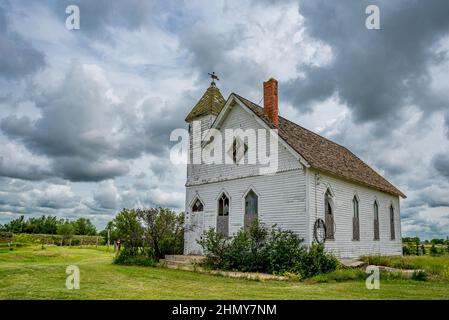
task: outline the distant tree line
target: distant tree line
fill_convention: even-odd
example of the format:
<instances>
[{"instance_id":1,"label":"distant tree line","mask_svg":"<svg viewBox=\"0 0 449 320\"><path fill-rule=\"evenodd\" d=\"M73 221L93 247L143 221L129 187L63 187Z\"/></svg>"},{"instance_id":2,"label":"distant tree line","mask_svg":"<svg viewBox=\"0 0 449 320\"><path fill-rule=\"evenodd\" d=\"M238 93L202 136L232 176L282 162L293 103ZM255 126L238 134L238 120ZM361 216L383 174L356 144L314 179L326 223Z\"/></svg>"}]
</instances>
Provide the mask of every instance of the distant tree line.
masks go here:
<instances>
[{"instance_id":1,"label":"distant tree line","mask_svg":"<svg viewBox=\"0 0 449 320\"><path fill-rule=\"evenodd\" d=\"M436 238L429 240L423 240L423 241L418 237L403 237L402 240L403 243L418 243L428 245L433 245L431 244L438 245L445 245L449 244L449 237L445 238L447 239L440 238Z\"/></svg>"},{"instance_id":2,"label":"distant tree line","mask_svg":"<svg viewBox=\"0 0 449 320\"><path fill-rule=\"evenodd\" d=\"M49 234L72 235L96 235L97 231L95 227L88 218L81 218L71 221L67 219L59 219L55 216L46 216L44 215L40 217L32 217L27 219L23 216L12 220L4 225L0 225L0 230L5 232L35 234Z\"/></svg>"},{"instance_id":3,"label":"distant tree line","mask_svg":"<svg viewBox=\"0 0 449 320\"><path fill-rule=\"evenodd\" d=\"M426 240L422 241L419 237L402 237L403 247L403 255L424 255L427 253L426 246L430 246L429 250L428 250L431 255L438 255L446 253L449 253L449 236L445 239L441 239L435 238L430 240Z\"/></svg>"}]
</instances>

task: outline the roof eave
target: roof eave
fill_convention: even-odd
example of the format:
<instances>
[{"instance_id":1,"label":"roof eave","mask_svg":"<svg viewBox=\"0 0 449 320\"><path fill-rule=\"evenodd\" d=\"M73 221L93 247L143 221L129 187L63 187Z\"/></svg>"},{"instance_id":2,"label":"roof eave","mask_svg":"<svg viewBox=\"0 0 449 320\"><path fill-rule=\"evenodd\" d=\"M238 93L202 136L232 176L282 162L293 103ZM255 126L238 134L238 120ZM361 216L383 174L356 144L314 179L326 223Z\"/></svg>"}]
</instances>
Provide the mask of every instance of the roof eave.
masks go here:
<instances>
[{"instance_id":1,"label":"roof eave","mask_svg":"<svg viewBox=\"0 0 449 320\"><path fill-rule=\"evenodd\" d=\"M392 185L395 190L396 188L396 192L395 192L378 187L359 180L349 178L321 168L313 166L310 168L317 171L346 181L364 186L373 189L392 195L396 196L400 196L401 198L405 199L408 197L398 189Z\"/></svg>"}]
</instances>

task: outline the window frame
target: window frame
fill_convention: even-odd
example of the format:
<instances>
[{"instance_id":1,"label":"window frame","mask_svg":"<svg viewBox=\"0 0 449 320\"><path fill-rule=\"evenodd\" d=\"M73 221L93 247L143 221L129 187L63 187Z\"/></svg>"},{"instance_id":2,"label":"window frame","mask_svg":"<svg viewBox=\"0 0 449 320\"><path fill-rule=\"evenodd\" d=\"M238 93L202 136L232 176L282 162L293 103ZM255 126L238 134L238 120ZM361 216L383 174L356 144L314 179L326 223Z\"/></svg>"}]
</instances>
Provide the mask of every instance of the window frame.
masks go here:
<instances>
[{"instance_id":1,"label":"window frame","mask_svg":"<svg viewBox=\"0 0 449 320\"><path fill-rule=\"evenodd\" d=\"M352 220L352 240L355 241L360 241L360 201L356 193L353 197L352 200L353 213Z\"/></svg>"},{"instance_id":2,"label":"window frame","mask_svg":"<svg viewBox=\"0 0 449 320\"><path fill-rule=\"evenodd\" d=\"M244 215L251 214L247 212L247 208L246 201L247 197L250 196L251 192L255 197L255 213L252 213L258 216L259 214L259 195L253 190L255 189L249 189L245 194L243 198L244 198Z\"/></svg>"},{"instance_id":3,"label":"window frame","mask_svg":"<svg viewBox=\"0 0 449 320\"><path fill-rule=\"evenodd\" d=\"M218 198L217 199L217 216L229 216L230 214L230 198L225 192L221 192ZM227 212L225 215L224 212L225 204L225 200L227 200L228 208ZM222 201L223 199L223 205L222 210L221 210L220 205L220 201ZM221 211L221 213L219 212Z\"/></svg>"},{"instance_id":4,"label":"window frame","mask_svg":"<svg viewBox=\"0 0 449 320\"><path fill-rule=\"evenodd\" d=\"M380 239L380 224L379 209L379 205L377 199L376 199L373 204L373 231L374 235L373 240L375 241L379 241Z\"/></svg>"},{"instance_id":5,"label":"window frame","mask_svg":"<svg viewBox=\"0 0 449 320\"><path fill-rule=\"evenodd\" d=\"M389 213L390 231L390 239L391 241L395 241L396 240L396 236L395 219L395 210L393 204L390 204L389 209Z\"/></svg>"},{"instance_id":6,"label":"window frame","mask_svg":"<svg viewBox=\"0 0 449 320\"><path fill-rule=\"evenodd\" d=\"M200 212L204 212L204 204L201 200L200 198L196 197L195 197L190 208L191 208L191 212L194 213ZM194 208L197 203L198 202L199 202L201 206L202 210L194 210Z\"/></svg>"},{"instance_id":7,"label":"window frame","mask_svg":"<svg viewBox=\"0 0 449 320\"><path fill-rule=\"evenodd\" d=\"M333 202L333 194L330 188L331 187L327 187L324 196L324 210L326 229L326 241L329 240L335 240L335 218ZM332 232L330 233L328 232L327 217L329 215L332 223ZM330 216L327 212L328 212L327 208L330 208L331 213Z\"/></svg>"},{"instance_id":8,"label":"window frame","mask_svg":"<svg viewBox=\"0 0 449 320\"><path fill-rule=\"evenodd\" d=\"M247 153L249 147L248 147L247 143L239 137L238 136L233 138L233 141L230 148L229 148L227 152L230 157L231 157L233 165L234 164L238 164L240 163L242 159L244 159ZM238 149L237 147L237 143L241 143L243 146L243 153L239 159L237 159L237 153Z\"/></svg>"}]
</instances>

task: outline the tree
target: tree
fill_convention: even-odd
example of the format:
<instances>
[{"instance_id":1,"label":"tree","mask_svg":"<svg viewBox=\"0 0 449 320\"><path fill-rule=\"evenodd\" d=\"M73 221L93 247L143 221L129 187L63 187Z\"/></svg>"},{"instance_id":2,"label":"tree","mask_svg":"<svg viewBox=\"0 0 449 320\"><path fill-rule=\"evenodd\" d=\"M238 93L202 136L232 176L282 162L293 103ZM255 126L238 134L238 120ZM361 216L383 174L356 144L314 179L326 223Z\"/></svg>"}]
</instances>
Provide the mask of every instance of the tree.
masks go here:
<instances>
[{"instance_id":1,"label":"tree","mask_svg":"<svg viewBox=\"0 0 449 320\"><path fill-rule=\"evenodd\" d=\"M61 223L55 216L46 216L44 215L38 218L29 218L27 222L26 220L26 225L25 230L22 231L26 233L41 234L56 234L58 225Z\"/></svg>"},{"instance_id":2,"label":"tree","mask_svg":"<svg viewBox=\"0 0 449 320\"><path fill-rule=\"evenodd\" d=\"M124 209L114 218L114 224L117 229L117 234L120 240L124 240L124 245L125 249L132 255L137 255L143 249L142 244L143 229L138 219L137 211L133 209L130 210Z\"/></svg>"},{"instance_id":3,"label":"tree","mask_svg":"<svg viewBox=\"0 0 449 320\"><path fill-rule=\"evenodd\" d=\"M419 237L403 237L402 240L403 243L412 243L414 244L419 243L421 242Z\"/></svg>"},{"instance_id":4,"label":"tree","mask_svg":"<svg viewBox=\"0 0 449 320\"><path fill-rule=\"evenodd\" d=\"M57 228L60 223L56 216L47 216L47 217L43 219L43 221L42 228L43 228L41 233L46 234L56 234L57 232Z\"/></svg>"},{"instance_id":5,"label":"tree","mask_svg":"<svg viewBox=\"0 0 449 320\"><path fill-rule=\"evenodd\" d=\"M436 247L434 242L431 246L430 250L430 254L433 255L435 255L439 253L438 249Z\"/></svg>"},{"instance_id":6,"label":"tree","mask_svg":"<svg viewBox=\"0 0 449 320\"><path fill-rule=\"evenodd\" d=\"M431 240L431 244L435 245L444 244L445 242L445 240L443 239L438 239L436 238Z\"/></svg>"},{"instance_id":7,"label":"tree","mask_svg":"<svg viewBox=\"0 0 449 320\"><path fill-rule=\"evenodd\" d=\"M24 232L24 231L26 228L26 224L24 216L23 215L19 217L19 218L11 220L10 222L5 224L4 227L4 231L9 232L15 233L19 233Z\"/></svg>"},{"instance_id":8,"label":"tree","mask_svg":"<svg viewBox=\"0 0 449 320\"><path fill-rule=\"evenodd\" d=\"M9 223L5 224L4 229L6 231L16 233L22 233L45 234L56 234L58 225L62 222L53 216L46 216L44 215L36 219L32 217L27 220L22 216L19 218L11 220Z\"/></svg>"},{"instance_id":9,"label":"tree","mask_svg":"<svg viewBox=\"0 0 449 320\"><path fill-rule=\"evenodd\" d=\"M421 247L421 251L422 255L426 255L426 250L424 244L422 244Z\"/></svg>"},{"instance_id":10,"label":"tree","mask_svg":"<svg viewBox=\"0 0 449 320\"><path fill-rule=\"evenodd\" d=\"M106 226L105 229L99 232L99 235L103 237L107 242L108 238L108 231L109 229L110 242L112 243L116 241L119 238L117 229L114 223L114 221L109 221Z\"/></svg>"},{"instance_id":11,"label":"tree","mask_svg":"<svg viewBox=\"0 0 449 320\"><path fill-rule=\"evenodd\" d=\"M160 208L151 208L149 209L138 209L137 211L138 217L144 227L144 235L145 243L153 253L156 258L163 258L165 254L171 254L182 253L183 249L184 233L184 213L178 214L170 209Z\"/></svg>"},{"instance_id":12,"label":"tree","mask_svg":"<svg viewBox=\"0 0 449 320\"><path fill-rule=\"evenodd\" d=\"M57 231L58 234L61 235L61 245L66 241L70 239L71 239L75 232L75 230L72 223L67 220L68 221L66 221L58 226Z\"/></svg>"},{"instance_id":13,"label":"tree","mask_svg":"<svg viewBox=\"0 0 449 320\"><path fill-rule=\"evenodd\" d=\"M80 235L96 235L96 229L89 219L85 218L80 218L73 222L73 225L75 230L75 234Z\"/></svg>"}]
</instances>

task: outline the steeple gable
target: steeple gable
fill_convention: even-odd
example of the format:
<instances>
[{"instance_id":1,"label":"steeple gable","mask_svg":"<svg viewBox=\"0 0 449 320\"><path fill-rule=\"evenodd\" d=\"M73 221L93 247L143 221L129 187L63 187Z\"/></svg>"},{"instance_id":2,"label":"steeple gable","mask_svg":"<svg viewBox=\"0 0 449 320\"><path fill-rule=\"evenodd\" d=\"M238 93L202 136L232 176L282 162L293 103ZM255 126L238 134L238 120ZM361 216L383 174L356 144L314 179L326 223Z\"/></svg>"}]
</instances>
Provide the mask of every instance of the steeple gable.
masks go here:
<instances>
[{"instance_id":1,"label":"steeple gable","mask_svg":"<svg viewBox=\"0 0 449 320\"><path fill-rule=\"evenodd\" d=\"M225 103L225 100L220 91L213 81L210 86L203 95L187 116L185 120L186 122L190 122L197 118L201 116L210 115L218 115Z\"/></svg>"}]
</instances>

